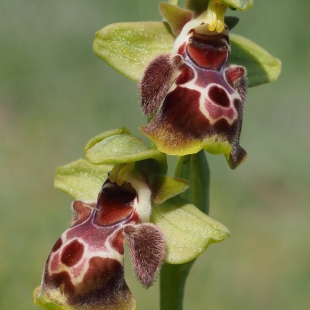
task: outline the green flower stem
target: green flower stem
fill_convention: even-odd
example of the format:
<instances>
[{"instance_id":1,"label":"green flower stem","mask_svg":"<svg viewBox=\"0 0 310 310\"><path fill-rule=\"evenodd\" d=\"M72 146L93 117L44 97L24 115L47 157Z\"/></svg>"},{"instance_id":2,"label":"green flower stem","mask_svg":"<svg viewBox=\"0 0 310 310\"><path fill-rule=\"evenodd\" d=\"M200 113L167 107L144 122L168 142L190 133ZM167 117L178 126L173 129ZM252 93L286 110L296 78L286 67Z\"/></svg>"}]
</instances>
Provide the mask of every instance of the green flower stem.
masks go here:
<instances>
[{"instance_id":1,"label":"green flower stem","mask_svg":"<svg viewBox=\"0 0 310 310\"><path fill-rule=\"evenodd\" d=\"M206 156L204 149L195 154L188 155L179 157L176 167L175 174L175 178L183 178L189 181L190 185L188 190L181 194L181 197L186 199L193 204L199 209L206 214L210 213L209 212L209 198L210 176L210 172L209 167Z\"/></svg>"},{"instance_id":2,"label":"green flower stem","mask_svg":"<svg viewBox=\"0 0 310 310\"><path fill-rule=\"evenodd\" d=\"M210 174L208 163L205 155L205 151L202 150L196 154L179 157L175 173L175 177L187 179L190 183L190 186L188 190L181 194L182 197L188 200L205 213L208 214L209 208L209 196ZM183 310L183 299L186 280L192 266L195 260L188 262L188 263L176 265L168 264L164 264L160 273L160 310Z\"/></svg>"},{"instance_id":3,"label":"green flower stem","mask_svg":"<svg viewBox=\"0 0 310 310\"><path fill-rule=\"evenodd\" d=\"M164 264L161 269L160 276L160 310L179 310L183 309L183 299L186 280L192 266L195 260L184 264L176 265L168 264Z\"/></svg>"}]
</instances>

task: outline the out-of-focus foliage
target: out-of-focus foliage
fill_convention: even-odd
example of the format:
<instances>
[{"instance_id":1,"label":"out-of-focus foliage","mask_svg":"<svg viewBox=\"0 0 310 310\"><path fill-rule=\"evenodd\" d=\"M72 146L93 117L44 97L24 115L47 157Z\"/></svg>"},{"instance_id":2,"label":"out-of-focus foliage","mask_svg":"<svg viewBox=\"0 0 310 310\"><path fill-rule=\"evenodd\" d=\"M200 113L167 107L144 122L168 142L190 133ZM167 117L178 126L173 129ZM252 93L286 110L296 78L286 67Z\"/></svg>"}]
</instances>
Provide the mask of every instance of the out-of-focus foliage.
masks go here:
<instances>
[{"instance_id":1,"label":"out-of-focus foliage","mask_svg":"<svg viewBox=\"0 0 310 310\"><path fill-rule=\"evenodd\" d=\"M160 20L156 0L112 1L69 1L15 0L2 2L0 24L1 45L0 50L0 171L2 180L0 191L0 309L14 309L33 310L32 289L39 284L42 270L51 247L70 221L70 197L53 188L55 168L83 156L83 146L93 136L105 130L126 126L134 135L138 134L137 126L146 122L140 113L136 85L114 71L93 54L92 47L95 31L110 23L126 21ZM255 41L281 60L283 65L282 74L277 82L249 89L241 140L249 155L247 162L236 171L230 171L222 157L209 156L211 175L211 193L210 216L225 224L233 235L221 245L211 246L197 261L193 268L186 288L185 309L199 310L207 308L215 310L308 309L310 305L309 237L310 199L310 175L308 161L310 151L308 78L310 67L310 43L305 32L310 4L307 0L298 0L294 6L281 6L275 1L255 1L253 9L242 13L227 11L242 18L233 31ZM128 281L137 299L138 309L158 310L158 284L145 292L135 280L127 264ZM292 16L297 16L292 27Z\"/></svg>"}]
</instances>

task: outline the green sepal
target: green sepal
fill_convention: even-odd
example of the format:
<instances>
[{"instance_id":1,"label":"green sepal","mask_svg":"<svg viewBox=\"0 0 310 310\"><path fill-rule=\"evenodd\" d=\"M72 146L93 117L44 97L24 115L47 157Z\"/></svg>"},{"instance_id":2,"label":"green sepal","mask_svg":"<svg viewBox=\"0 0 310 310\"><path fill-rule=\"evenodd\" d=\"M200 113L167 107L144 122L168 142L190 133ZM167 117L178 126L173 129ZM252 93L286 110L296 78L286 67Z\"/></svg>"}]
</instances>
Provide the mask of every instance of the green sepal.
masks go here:
<instances>
[{"instance_id":1,"label":"green sepal","mask_svg":"<svg viewBox=\"0 0 310 310\"><path fill-rule=\"evenodd\" d=\"M171 53L173 48L174 37L167 23L159 22L146 22L142 23L128 23L114 24L106 27L99 31L96 35L94 46L95 53L117 70L129 78L137 82L142 78L145 68L152 59L160 54ZM242 36L231 34L230 36L232 51L229 62L234 64L243 66L247 69L248 83L249 87L258 85L274 81L278 78L281 70L281 64L280 60L274 57L261 47Z\"/></svg>"},{"instance_id":2,"label":"green sepal","mask_svg":"<svg viewBox=\"0 0 310 310\"><path fill-rule=\"evenodd\" d=\"M155 159L159 164L160 168L160 172L166 172L167 166L166 159L166 155L155 149L151 149L144 141L137 137L131 135L129 131L123 128L119 130L105 132L96 136L88 142L84 150L85 152L86 159L93 164L120 164L141 161L148 159ZM119 134L115 134L115 132L119 132Z\"/></svg>"},{"instance_id":3,"label":"green sepal","mask_svg":"<svg viewBox=\"0 0 310 310\"><path fill-rule=\"evenodd\" d=\"M182 29L186 23L190 21L193 17L193 13L189 10L185 10L178 7L169 3L160 3L159 6L159 10L164 19L165 19L171 28L172 31L175 36L179 35Z\"/></svg>"},{"instance_id":4,"label":"green sepal","mask_svg":"<svg viewBox=\"0 0 310 310\"><path fill-rule=\"evenodd\" d=\"M70 195L74 200L91 201L96 201L99 192L108 175L108 172L112 169L112 165L95 165L91 163L84 159L81 159L57 168L55 177L54 186L59 189Z\"/></svg>"},{"instance_id":5,"label":"green sepal","mask_svg":"<svg viewBox=\"0 0 310 310\"><path fill-rule=\"evenodd\" d=\"M173 44L175 39L168 24L163 22L134 22L130 23L119 23L109 25L98 31L95 36L93 47L94 53L101 58L118 71L127 77L135 81L139 81L140 80L145 69L150 60L160 54L167 53L171 53Z\"/></svg>"},{"instance_id":6,"label":"green sepal","mask_svg":"<svg viewBox=\"0 0 310 310\"><path fill-rule=\"evenodd\" d=\"M276 81L281 71L281 61L273 56L261 47L249 40L239 35L231 34L230 37L232 53L229 59L229 63L234 64L240 65L245 67L247 71L248 86L250 87L266 83Z\"/></svg>"},{"instance_id":7,"label":"green sepal","mask_svg":"<svg viewBox=\"0 0 310 310\"><path fill-rule=\"evenodd\" d=\"M166 239L166 255L165 259L166 263L175 264L182 264L192 260L200 255L207 248L210 243L219 242L230 236L229 230L222 224L214 220L202 212L192 204L177 196L170 199L159 205L153 205L151 217L151 221L159 228L163 231Z\"/></svg>"},{"instance_id":8,"label":"green sepal","mask_svg":"<svg viewBox=\"0 0 310 310\"><path fill-rule=\"evenodd\" d=\"M107 131L101 133L92 138L86 145L84 148L84 152L94 146L98 142L102 141L104 139L114 135L122 134L126 134L131 135L131 133L127 128L123 127L115 129L114 129Z\"/></svg>"},{"instance_id":9,"label":"green sepal","mask_svg":"<svg viewBox=\"0 0 310 310\"><path fill-rule=\"evenodd\" d=\"M175 178L169 177L162 175L156 175L151 186L152 193L152 197L153 201L157 204L160 204L169 199L183 192L188 189L190 183L186 180L181 178Z\"/></svg>"}]
</instances>

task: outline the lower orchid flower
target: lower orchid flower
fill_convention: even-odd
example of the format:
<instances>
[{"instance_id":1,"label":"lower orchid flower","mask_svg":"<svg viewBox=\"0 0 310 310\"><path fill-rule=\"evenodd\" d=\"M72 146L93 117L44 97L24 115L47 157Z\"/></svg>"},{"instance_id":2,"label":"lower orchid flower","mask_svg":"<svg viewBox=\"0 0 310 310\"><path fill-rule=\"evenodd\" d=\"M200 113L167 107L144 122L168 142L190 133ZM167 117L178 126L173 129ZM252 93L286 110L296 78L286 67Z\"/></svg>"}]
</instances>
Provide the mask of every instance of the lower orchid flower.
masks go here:
<instances>
[{"instance_id":1,"label":"lower orchid flower","mask_svg":"<svg viewBox=\"0 0 310 310\"><path fill-rule=\"evenodd\" d=\"M52 249L45 264L41 285L34 292L35 304L51 310L130 310L135 309L135 301L124 279L124 244L128 245L134 271L138 280L146 288L152 285L163 262L173 264L183 264L196 258L212 243L222 241L231 234L225 226L209 217L180 195L189 188L189 182L183 178L166 176L167 167L166 156L157 150L151 148L140 139L131 135L127 128L120 128L99 134L90 140L85 147L85 159L80 159L58 168L56 172L55 187L67 193L75 200L72 206L72 219L70 228L63 233Z\"/></svg>"},{"instance_id":2,"label":"lower orchid flower","mask_svg":"<svg viewBox=\"0 0 310 310\"><path fill-rule=\"evenodd\" d=\"M150 123L140 128L141 132L154 141L160 151L173 155L183 155L195 153L202 149L216 154L223 153L232 169L236 168L246 157L246 152L239 144L242 122L242 117L247 88L245 67L233 65L227 66L230 49L229 33L227 25L220 33L215 29L210 30L212 24L206 23L202 17L186 22L174 45L173 53L160 55L151 61L145 71L140 84L142 111L149 116L154 115Z\"/></svg>"},{"instance_id":3,"label":"lower orchid flower","mask_svg":"<svg viewBox=\"0 0 310 310\"><path fill-rule=\"evenodd\" d=\"M151 286L163 261L165 253L165 243L163 233L154 224L148 223L151 211L151 191L148 186L146 176L140 171L131 169L133 164L116 165L103 185L99 194L97 203L88 203L80 201L74 201L72 208L73 214L70 228L66 230L56 242L50 253L45 266L41 286L35 290L35 303L49 309L68 309L72 310L99 309L124 310L135 309L135 302L124 278L124 268L123 264L124 250L123 244L127 243L129 247L134 270L137 277L143 286L147 288Z\"/></svg>"}]
</instances>

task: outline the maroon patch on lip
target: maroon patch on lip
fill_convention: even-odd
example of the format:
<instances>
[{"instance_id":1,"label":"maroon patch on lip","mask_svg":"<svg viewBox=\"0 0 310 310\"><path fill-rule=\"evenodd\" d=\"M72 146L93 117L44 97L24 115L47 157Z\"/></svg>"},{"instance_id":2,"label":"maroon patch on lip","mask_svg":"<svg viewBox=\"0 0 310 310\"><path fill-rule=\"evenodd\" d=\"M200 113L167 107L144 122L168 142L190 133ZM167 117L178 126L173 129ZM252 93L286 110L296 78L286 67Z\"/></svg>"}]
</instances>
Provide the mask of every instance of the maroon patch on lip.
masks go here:
<instances>
[{"instance_id":1,"label":"maroon patch on lip","mask_svg":"<svg viewBox=\"0 0 310 310\"><path fill-rule=\"evenodd\" d=\"M110 245L118 252L122 255L124 255L124 238L123 234L121 230L119 230L116 234L112 234L114 235L109 240Z\"/></svg>"},{"instance_id":2,"label":"maroon patch on lip","mask_svg":"<svg viewBox=\"0 0 310 310\"><path fill-rule=\"evenodd\" d=\"M204 139L210 130L210 124L208 120L201 112L199 108L199 101L201 94L199 91L194 90L178 86L178 87L168 94L159 112L148 125L143 127L143 132L150 136L154 136L156 141L161 141L165 146L181 147L190 140L195 139ZM164 132L165 136L157 132Z\"/></svg>"},{"instance_id":3,"label":"maroon patch on lip","mask_svg":"<svg viewBox=\"0 0 310 310\"><path fill-rule=\"evenodd\" d=\"M98 199L98 214L96 219L96 223L103 226L109 226L124 221L130 217L133 211L132 204L133 201L136 197L136 193L132 187L127 183L119 187L116 183L109 183L113 185L104 187L103 188Z\"/></svg>"},{"instance_id":4,"label":"maroon patch on lip","mask_svg":"<svg viewBox=\"0 0 310 310\"><path fill-rule=\"evenodd\" d=\"M45 270L44 281L42 286L43 294L49 295L49 291L51 288L59 290L60 294L65 296L69 305L76 307L75 309L127 309L133 309L133 300L132 295L124 279L124 273L123 266L116 260L108 258L92 257L89 262L89 268L82 282L76 285L73 285L69 273L64 271L50 275Z\"/></svg>"},{"instance_id":5,"label":"maroon patch on lip","mask_svg":"<svg viewBox=\"0 0 310 310\"><path fill-rule=\"evenodd\" d=\"M209 121L205 117L199 110L199 101L201 94L197 91L186 88L178 87L168 95L163 105L162 117L163 115L168 122L172 124L173 128L174 128L183 133L184 137L187 137L192 135L196 138L201 138L205 135L201 132L209 125Z\"/></svg>"},{"instance_id":6,"label":"maroon patch on lip","mask_svg":"<svg viewBox=\"0 0 310 310\"><path fill-rule=\"evenodd\" d=\"M184 43L179 47L178 52L178 54L183 55L184 55L185 51L186 43Z\"/></svg>"},{"instance_id":7,"label":"maroon patch on lip","mask_svg":"<svg viewBox=\"0 0 310 310\"><path fill-rule=\"evenodd\" d=\"M226 76L228 81L232 84L237 80L241 78L245 75L245 69L243 67L239 66L237 67L228 68L226 71Z\"/></svg>"},{"instance_id":8,"label":"maroon patch on lip","mask_svg":"<svg viewBox=\"0 0 310 310\"><path fill-rule=\"evenodd\" d=\"M186 65L184 65L183 67L182 65L181 71L175 82L176 84L177 85L184 84L194 79L195 75L193 69Z\"/></svg>"},{"instance_id":9,"label":"maroon patch on lip","mask_svg":"<svg viewBox=\"0 0 310 310\"><path fill-rule=\"evenodd\" d=\"M61 262L67 266L70 267L74 266L75 264L79 262L79 261L82 257L84 252L84 245L77 241L78 240L74 240L67 245L64 248L61 255Z\"/></svg>"},{"instance_id":10,"label":"maroon patch on lip","mask_svg":"<svg viewBox=\"0 0 310 310\"><path fill-rule=\"evenodd\" d=\"M217 141L223 141L227 140L231 143L237 143L240 131L240 123L241 119L234 121L231 125L224 119L218 120L214 125L210 125L209 120L201 112L199 106L199 99L201 95L198 91L178 86L177 88L168 94L159 112L147 126L143 127L143 132L151 136L154 136L157 142L162 143L166 146L181 147L186 143L194 139L198 139L202 140L208 137L213 137ZM165 132L170 136L166 136L158 135L158 132ZM232 110L227 110L227 114L230 118ZM219 106L218 109L222 110L226 110Z\"/></svg>"},{"instance_id":11,"label":"maroon patch on lip","mask_svg":"<svg viewBox=\"0 0 310 310\"><path fill-rule=\"evenodd\" d=\"M61 247L63 243L61 237L56 241L56 242L53 247L51 251L51 252L55 252Z\"/></svg>"},{"instance_id":12,"label":"maroon patch on lip","mask_svg":"<svg viewBox=\"0 0 310 310\"><path fill-rule=\"evenodd\" d=\"M198 44L195 42L192 43L187 45L187 52L192 61L194 61L199 67L212 69L217 70L219 70L225 63L228 56L228 50L225 48L219 49L215 49L214 47L202 44Z\"/></svg>"},{"instance_id":13,"label":"maroon patch on lip","mask_svg":"<svg viewBox=\"0 0 310 310\"><path fill-rule=\"evenodd\" d=\"M72 204L73 211L71 223L71 227L75 226L79 224L80 224L88 219L95 205L87 204L81 201L74 201L73 206Z\"/></svg>"},{"instance_id":14,"label":"maroon patch on lip","mask_svg":"<svg viewBox=\"0 0 310 310\"><path fill-rule=\"evenodd\" d=\"M70 299L70 296L73 296L75 291L74 286L72 283L70 276L67 272L63 271L59 273L55 273L51 275L48 274L46 269L45 271L44 278L42 289L43 289L43 294L45 290L48 295L48 290L51 288L56 288L60 290L61 294L63 294L68 298Z\"/></svg>"},{"instance_id":15,"label":"maroon patch on lip","mask_svg":"<svg viewBox=\"0 0 310 310\"><path fill-rule=\"evenodd\" d=\"M223 107L229 107L230 105L230 101L228 96L225 90L222 88L215 85L213 86L211 86L208 93L209 94L209 98L213 101L213 103Z\"/></svg>"},{"instance_id":16,"label":"maroon patch on lip","mask_svg":"<svg viewBox=\"0 0 310 310\"><path fill-rule=\"evenodd\" d=\"M122 264L115 259L96 257L92 257L89 262L89 267L81 283L75 287L75 294L70 295L70 304L88 307L101 306L97 309L103 309L114 306L116 310L120 304L131 304L132 300L131 293L124 279L124 272Z\"/></svg>"}]
</instances>

